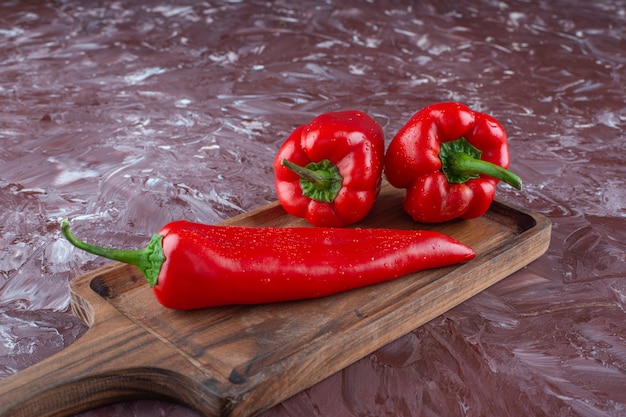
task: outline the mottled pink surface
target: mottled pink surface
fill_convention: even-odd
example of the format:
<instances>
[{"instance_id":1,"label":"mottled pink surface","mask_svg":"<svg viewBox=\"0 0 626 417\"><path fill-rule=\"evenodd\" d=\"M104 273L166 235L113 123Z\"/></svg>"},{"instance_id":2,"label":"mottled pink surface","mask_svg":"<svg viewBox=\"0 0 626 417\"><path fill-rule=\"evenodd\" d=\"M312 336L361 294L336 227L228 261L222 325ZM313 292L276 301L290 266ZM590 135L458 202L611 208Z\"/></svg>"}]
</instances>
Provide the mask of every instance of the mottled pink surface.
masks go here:
<instances>
[{"instance_id":1,"label":"mottled pink surface","mask_svg":"<svg viewBox=\"0 0 626 417\"><path fill-rule=\"evenodd\" d=\"M417 109L434 102L456 100L497 117L509 132L513 170L524 178L524 192L500 185L499 197L547 215L553 222L553 239L547 255L456 308L265 413L262 417L471 416L626 416L626 167L626 4L623 0L575 1L355 1L300 2L222 1L197 2L60 0L51 2L17 1L0 3L0 378L7 377L50 356L77 340L87 329L69 312L68 280L109 262L74 249L60 237L58 223L64 215L76 219L76 234L108 246L139 247L166 222L180 218L212 224L275 200L271 159L291 129L326 111L356 108L373 115L383 126L388 140ZM195 412L176 404L148 400L118 404L82 413L81 417L198 416Z\"/></svg>"}]
</instances>

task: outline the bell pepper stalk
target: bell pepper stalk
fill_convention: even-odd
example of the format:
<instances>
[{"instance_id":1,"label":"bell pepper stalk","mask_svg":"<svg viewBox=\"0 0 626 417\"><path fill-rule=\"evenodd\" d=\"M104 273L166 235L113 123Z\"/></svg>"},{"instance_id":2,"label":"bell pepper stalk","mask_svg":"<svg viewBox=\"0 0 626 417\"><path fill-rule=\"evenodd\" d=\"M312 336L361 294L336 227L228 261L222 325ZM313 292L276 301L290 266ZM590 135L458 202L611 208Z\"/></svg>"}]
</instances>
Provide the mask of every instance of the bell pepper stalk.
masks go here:
<instances>
[{"instance_id":1,"label":"bell pepper stalk","mask_svg":"<svg viewBox=\"0 0 626 417\"><path fill-rule=\"evenodd\" d=\"M291 215L305 219L312 225L320 227L343 227L357 222L365 217L373 206L380 191L384 161L384 138L382 129L378 123L368 115L359 111L352 110L348 111L321 114L305 125L297 127L282 144L274 159L275 187L278 199L283 208Z\"/></svg>"},{"instance_id":2,"label":"bell pepper stalk","mask_svg":"<svg viewBox=\"0 0 626 417\"><path fill-rule=\"evenodd\" d=\"M488 210L495 196L497 183L503 181L520 190L523 181L515 174L507 170L510 160L506 131L493 116L473 111L461 103L449 102L430 105L415 113L397 133L389 144L385 158L385 176L391 185L407 190L403 200L403 208L415 221L425 223L439 223L458 218L469 219L480 217Z\"/></svg>"},{"instance_id":3,"label":"bell pepper stalk","mask_svg":"<svg viewBox=\"0 0 626 417\"><path fill-rule=\"evenodd\" d=\"M316 298L390 280L425 269L441 267L467 261L476 256L472 249L448 236L434 231L354 228L322 228L312 227L290 228L205 225L182 220L169 223L154 235L144 250L125 250L105 248L79 240L70 232L70 221L66 218L61 221L62 235L74 246L90 253L136 266L145 276L158 302L169 309L186 310L228 305L246 305Z\"/></svg>"}]
</instances>

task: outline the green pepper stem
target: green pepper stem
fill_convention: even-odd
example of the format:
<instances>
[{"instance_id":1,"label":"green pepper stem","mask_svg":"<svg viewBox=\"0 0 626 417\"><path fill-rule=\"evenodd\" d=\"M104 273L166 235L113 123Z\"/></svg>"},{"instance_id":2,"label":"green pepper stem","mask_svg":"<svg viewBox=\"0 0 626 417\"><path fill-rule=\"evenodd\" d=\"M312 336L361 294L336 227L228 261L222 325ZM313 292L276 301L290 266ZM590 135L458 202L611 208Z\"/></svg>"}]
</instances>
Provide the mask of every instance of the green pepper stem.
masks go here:
<instances>
[{"instance_id":1,"label":"green pepper stem","mask_svg":"<svg viewBox=\"0 0 626 417\"><path fill-rule=\"evenodd\" d=\"M330 178L321 171L315 171L298 165L286 159L281 160L281 164L290 170L298 175L299 177L308 181L314 185L319 188L326 188L330 186Z\"/></svg>"},{"instance_id":2,"label":"green pepper stem","mask_svg":"<svg viewBox=\"0 0 626 417\"><path fill-rule=\"evenodd\" d=\"M472 158L465 155L457 157L454 163L454 170L468 173L483 174L500 180L508 184L517 189L521 190L522 186L522 181L520 177L504 168L495 164L482 160Z\"/></svg>"},{"instance_id":3,"label":"green pepper stem","mask_svg":"<svg viewBox=\"0 0 626 417\"><path fill-rule=\"evenodd\" d=\"M471 145L464 137L454 141L442 143L440 150L440 157L442 164L442 170L450 183L462 183L474 178L478 178L480 174L486 175L502 181L521 191L522 185L522 181L519 176L498 165L480 159L481 151Z\"/></svg>"},{"instance_id":4,"label":"green pepper stem","mask_svg":"<svg viewBox=\"0 0 626 417\"><path fill-rule=\"evenodd\" d=\"M326 159L319 162L312 162L303 167L296 164L286 159L282 159L281 164L296 174L300 177L300 185L303 191L303 195L317 201L328 203L333 202L340 190L342 186L343 179L337 167L330 160Z\"/></svg>"},{"instance_id":5,"label":"green pepper stem","mask_svg":"<svg viewBox=\"0 0 626 417\"><path fill-rule=\"evenodd\" d=\"M136 266L144 275L151 287L156 285L160 270L165 260L162 245L163 236L156 234L152 236L151 240L146 248L138 250L125 250L101 247L87 243L76 238L70 231L70 219L64 218L61 223L61 230L63 235L72 245L89 253Z\"/></svg>"}]
</instances>

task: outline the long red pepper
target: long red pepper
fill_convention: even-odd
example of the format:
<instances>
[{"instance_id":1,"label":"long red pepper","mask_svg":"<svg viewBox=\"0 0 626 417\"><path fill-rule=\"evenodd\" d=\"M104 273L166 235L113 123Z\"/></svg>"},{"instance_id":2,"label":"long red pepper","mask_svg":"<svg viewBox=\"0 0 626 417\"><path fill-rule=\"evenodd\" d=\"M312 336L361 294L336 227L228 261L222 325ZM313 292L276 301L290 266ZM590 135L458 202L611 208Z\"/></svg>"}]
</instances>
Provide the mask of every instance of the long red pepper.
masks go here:
<instances>
[{"instance_id":1,"label":"long red pepper","mask_svg":"<svg viewBox=\"0 0 626 417\"><path fill-rule=\"evenodd\" d=\"M183 310L234 304L255 304L320 297L388 280L425 269L446 266L472 259L475 255L473 250L448 236L434 231L344 228L261 228L205 225L183 221L171 222L154 235L147 248L140 250L123 250L103 248L80 241L70 233L68 218L61 222L62 232L66 239L75 246L88 252L111 259L135 265L144 273L159 302L169 308Z\"/></svg>"}]
</instances>

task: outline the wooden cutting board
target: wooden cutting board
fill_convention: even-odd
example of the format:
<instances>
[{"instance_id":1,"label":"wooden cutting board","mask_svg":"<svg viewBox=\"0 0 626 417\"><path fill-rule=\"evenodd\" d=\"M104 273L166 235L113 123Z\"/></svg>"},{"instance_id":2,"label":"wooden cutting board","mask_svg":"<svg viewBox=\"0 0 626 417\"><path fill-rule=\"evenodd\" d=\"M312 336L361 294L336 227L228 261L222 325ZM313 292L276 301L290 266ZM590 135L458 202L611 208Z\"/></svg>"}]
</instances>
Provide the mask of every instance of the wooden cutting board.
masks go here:
<instances>
[{"instance_id":1,"label":"wooden cutting board","mask_svg":"<svg viewBox=\"0 0 626 417\"><path fill-rule=\"evenodd\" d=\"M140 272L134 267L113 263L76 278L70 285L73 312L90 327L83 337L59 353L0 382L0 417L65 416L121 400L156 397L181 402L209 416L252 416L309 387L452 308L541 256L548 248L551 231L550 221L538 214L496 201L487 214L479 219L427 226L414 223L401 209L402 191L385 185L373 210L358 227L429 228L441 231L474 248L478 256L469 263L409 275L396 280L319 299L254 306L232 306L185 312L168 310L158 304ZM287 215L276 202L229 220L223 223L253 226L307 226L303 221Z\"/></svg>"}]
</instances>

